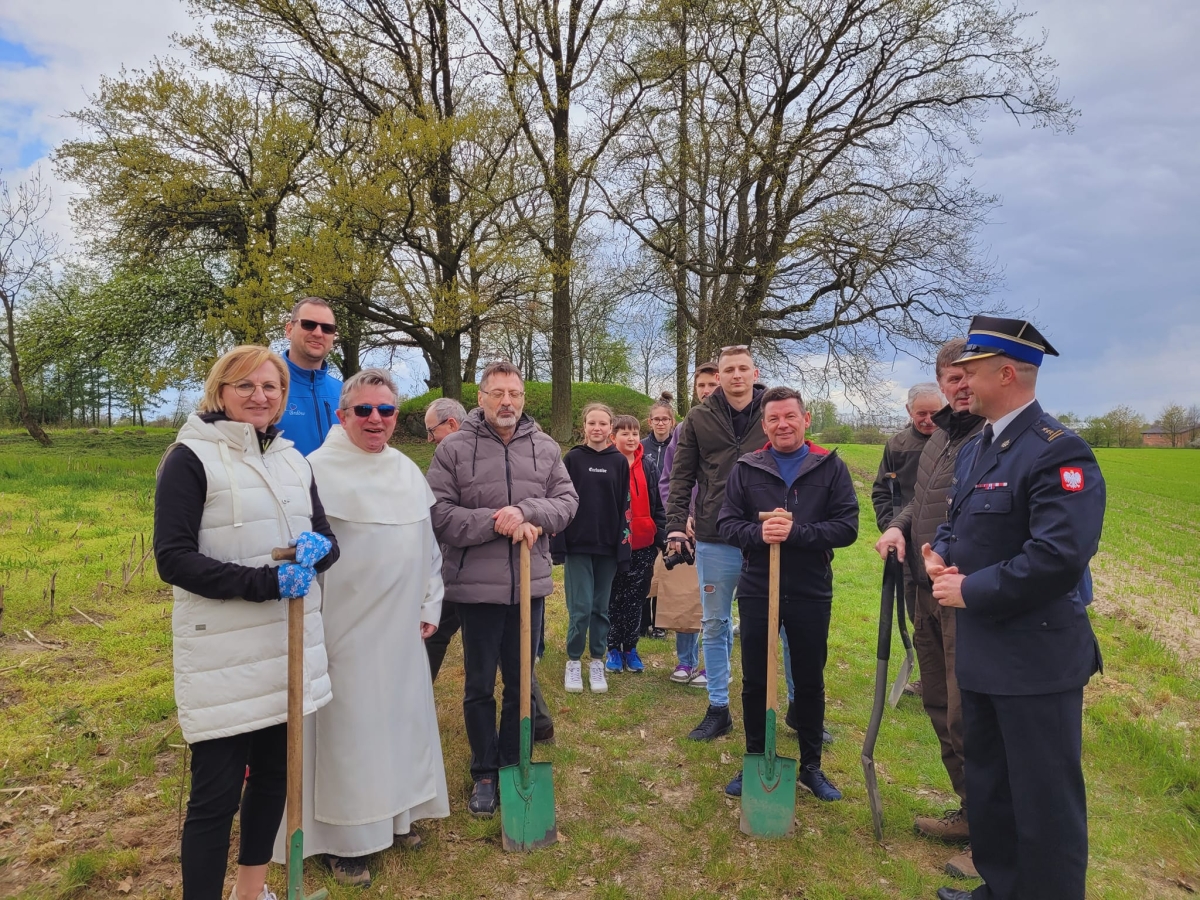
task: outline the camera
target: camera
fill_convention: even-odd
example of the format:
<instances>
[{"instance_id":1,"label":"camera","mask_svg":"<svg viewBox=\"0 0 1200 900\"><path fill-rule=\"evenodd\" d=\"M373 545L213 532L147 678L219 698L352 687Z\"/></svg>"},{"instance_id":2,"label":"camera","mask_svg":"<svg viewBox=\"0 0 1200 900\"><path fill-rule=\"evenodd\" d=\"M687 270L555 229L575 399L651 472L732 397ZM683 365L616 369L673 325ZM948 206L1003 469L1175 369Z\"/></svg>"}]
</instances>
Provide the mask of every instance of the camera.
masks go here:
<instances>
[{"instance_id":1,"label":"camera","mask_svg":"<svg viewBox=\"0 0 1200 900\"><path fill-rule=\"evenodd\" d=\"M679 564L694 565L695 557L691 543L685 540L681 540L679 552L664 554L663 558L664 566L669 571Z\"/></svg>"}]
</instances>

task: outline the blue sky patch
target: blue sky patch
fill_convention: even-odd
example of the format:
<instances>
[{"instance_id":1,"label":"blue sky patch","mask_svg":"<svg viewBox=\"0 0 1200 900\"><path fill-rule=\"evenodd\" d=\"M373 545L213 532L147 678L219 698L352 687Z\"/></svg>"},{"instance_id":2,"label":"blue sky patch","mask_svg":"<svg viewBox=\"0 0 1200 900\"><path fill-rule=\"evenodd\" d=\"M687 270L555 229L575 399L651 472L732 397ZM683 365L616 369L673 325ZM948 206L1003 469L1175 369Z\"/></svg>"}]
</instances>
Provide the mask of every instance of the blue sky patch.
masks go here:
<instances>
[{"instance_id":1,"label":"blue sky patch","mask_svg":"<svg viewBox=\"0 0 1200 900\"><path fill-rule=\"evenodd\" d=\"M25 46L18 42L11 42L0 35L0 65L11 65L21 68L39 66L44 60L33 53Z\"/></svg>"}]
</instances>

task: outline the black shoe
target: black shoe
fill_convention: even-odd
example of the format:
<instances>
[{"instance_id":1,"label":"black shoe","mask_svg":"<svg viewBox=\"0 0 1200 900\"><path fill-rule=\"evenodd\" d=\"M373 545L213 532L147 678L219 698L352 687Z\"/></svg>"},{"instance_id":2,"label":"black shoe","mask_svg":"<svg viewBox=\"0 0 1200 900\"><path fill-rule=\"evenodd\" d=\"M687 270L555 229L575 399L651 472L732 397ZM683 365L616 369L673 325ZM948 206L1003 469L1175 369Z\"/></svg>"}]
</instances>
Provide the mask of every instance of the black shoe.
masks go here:
<instances>
[{"instance_id":1,"label":"black shoe","mask_svg":"<svg viewBox=\"0 0 1200 900\"><path fill-rule=\"evenodd\" d=\"M728 707L717 707L709 705L704 718L698 726L689 733L688 738L695 741L709 741L726 734L732 730L733 724Z\"/></svg>"},{"instance_id":2,"label":"black shoe","mask_svg":"<svg viewBox=\"0 0 1200 900\"><path fill-rule=\"evenodd\" d=\"M468 806L471 815L483 818L489 818L493 816L498 804L496 781L492 778L482 778L474 783Z\"/></svg>"},{"instance_id":3,"label":"black shoe","mask_svg":"<svg viewBox=\"0 0 1200 900\"><path fill-rule=\"evenodd\" d=\"M828 779L821 769L810 765L804 767L799 775L799 781L807 787L820 801L831 802L841 800L843 795Z\"/></svg>"},{"instance_id":4,"label":"black shoe","mask_svg":"<svg viewBox=\"0 0 1200 900\"><path fill-rule=\"evenodd\" d=\"M544 727L535 729L533 733L533 739L535 744L553 744L555 739L555 733L553 724L551 723Z\"/></svg>"},{"instance_id":5,"label":"black shoe","mask_svg":"<svg viewBox=\"0 0 1200 900\"><path fill-rule=\"evenodd\" d=\"M667 631L659 628L651 628L649 631L648 637L655 639L665 639L667 636Z\"/></svg>"},{"instance_id":6,"label":"black shoe","mask_svg":"<svg viewBox=\"0 0 1200 900\"><path fill-rule=\"evenodd\" d=\"M973 895L972 892L950 887L943 887L938 889L937 896L938 900L971 900Z\"/></svg>"},{"instance_id":7,"label":"black shoe","mask_svg":"<svg viewBox=\"0 0 1200 900\"><path fill-rule=\"evenodd\" d=\"M822 733L822 745L829 745L833 743L833 737L829 731L823 728Z\"/></svg>"},{"instance_id":8,"label":"black shoe","mask_svg":"<svg viewBox=\"0 0 1200 900\"><path fill-rule=\"evenodd\" d=\"M740 769L738 772L725 788L725 794L732 797L739 797L742 795L743 773Z\"/></svg>"}]
</instances>

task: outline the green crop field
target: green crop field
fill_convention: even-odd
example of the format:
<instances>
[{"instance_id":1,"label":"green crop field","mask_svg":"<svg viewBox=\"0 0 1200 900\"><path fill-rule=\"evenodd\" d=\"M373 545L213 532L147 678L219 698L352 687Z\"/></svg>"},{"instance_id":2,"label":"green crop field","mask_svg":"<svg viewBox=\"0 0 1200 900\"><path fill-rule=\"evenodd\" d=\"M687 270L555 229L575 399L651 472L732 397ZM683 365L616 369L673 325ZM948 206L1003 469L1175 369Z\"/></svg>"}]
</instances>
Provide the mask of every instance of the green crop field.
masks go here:
<instances>
[{"instance_id":1,"label":"green crop field","mask_svg":"<svg viewBox=\"0 0 1200 900\"><path fill-rule=\"evenodd\" d=\"M499 820L473 821L464 810L470 785L461 708L460 645L455 641L435 690L453 811L449 819L424 824L425 846L416 853L395 849L372 858L373 897L550 898L802 898L930 898L947 879L940 867L953 851L912 835L913 815L939 812L954 803L932 730L914 697L887 713L876 753L886 818L884 845L874 842L858 756L870 706L881 565L871 549L876 533L866 498L881 448L849 445L841 450L855 474L864 508L859 544L837 555L835 608L827 673L828 725L835 737L824 768L847 795L842 803L820 805L805 791L798 796L796 835L782 842L753 841L738 832L737 805L721 792L744 752L742 729L711 744L693 744L684 737L706 708L704 692L668 683L674 641L642 641L647 673L612 677L608 695L566 695L561 684L565 622L561 593L550 599L547 653L538 670L556 721L557 743L534 754L553 763L561 843L529 856L506 855L500 848ZM171 696L170 593L157 578L149 550L155 466L172 435L151 431L59 434L48 452L18 434L0 434L0 584L4 589L0 648L0 895L24 898L179 897L178 835L185 757ZM1200 889L1200 561L1200 452L1109 449L1098 454L1109 485L1109 503L1093 615L1107 667L1087 688L1084 743L1091 826L1090 898L1177 898ZM309 861L308 886L327 885L335 898L356 898L361 892L334 886L323 864ZM413 443L403 448L425 467L432 447ZM734 721L740 720L740 674L735 660ZM272 867L271 885L282 892L282 870ZM780 746L795 754L790 732Z\"/></svg>"}]
</instances>

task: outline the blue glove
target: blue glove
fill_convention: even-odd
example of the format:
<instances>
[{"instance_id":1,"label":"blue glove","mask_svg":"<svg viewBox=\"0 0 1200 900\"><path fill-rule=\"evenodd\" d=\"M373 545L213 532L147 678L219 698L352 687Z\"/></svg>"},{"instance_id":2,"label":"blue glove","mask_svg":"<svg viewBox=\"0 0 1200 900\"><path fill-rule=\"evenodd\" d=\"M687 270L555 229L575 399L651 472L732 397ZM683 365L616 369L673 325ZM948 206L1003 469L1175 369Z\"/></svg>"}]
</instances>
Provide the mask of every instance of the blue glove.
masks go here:
<instances>
[{"instance_id":1,"label":"blue glove","mask_svg":"<svg viewBox=\"0 0 1200 900\"><path fill-rule=\"evenodd\" d=\"M332 544L328 539L318 533L306 531L288 545L296 548L296 563L301 566L312 567L330 551Z\"/></svg>"},{"instance_id":2,"label":"blue glove","mask_svg":"<svg viewBox=\"0 0 1200 900\"><path fill-rule=\"evenodd\" d=\"M292 598L306 596L316 575L315 571L310 567L292 563L283 563L276 569L281 598Z\"/></svg>"}]
</instances>

